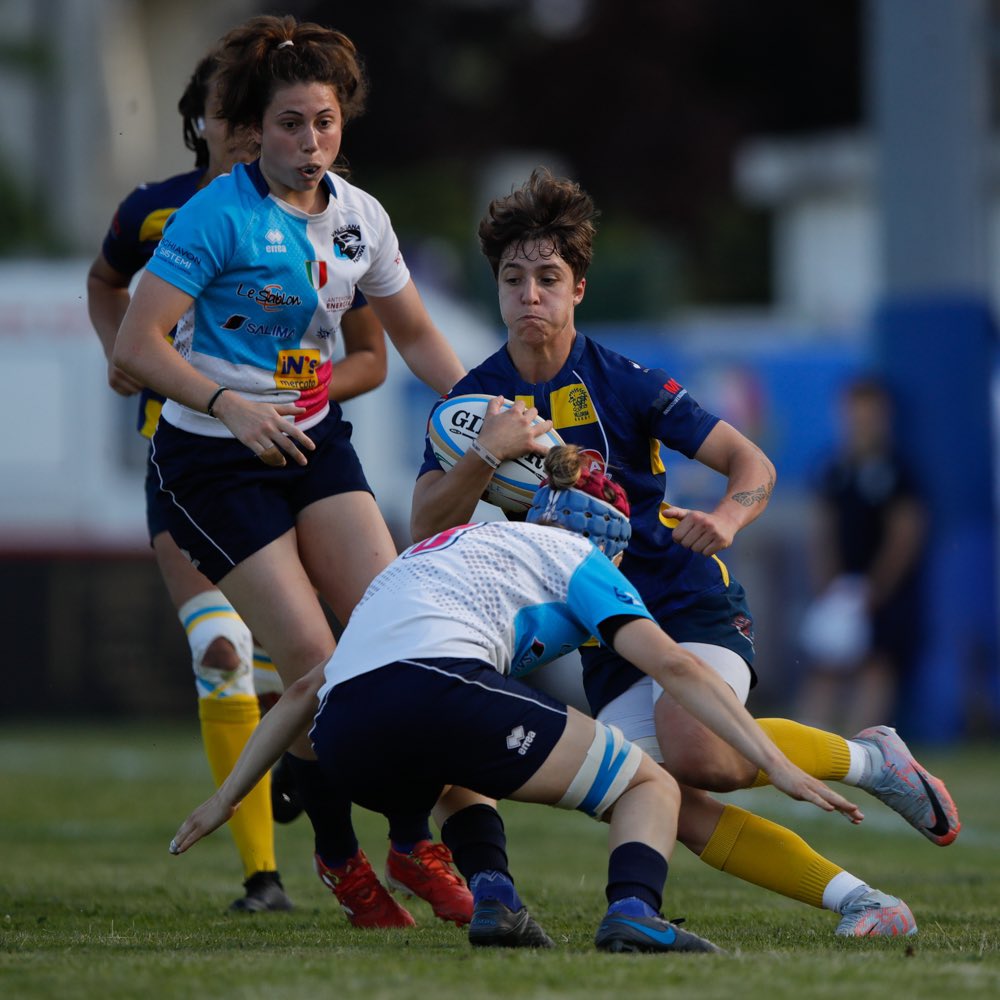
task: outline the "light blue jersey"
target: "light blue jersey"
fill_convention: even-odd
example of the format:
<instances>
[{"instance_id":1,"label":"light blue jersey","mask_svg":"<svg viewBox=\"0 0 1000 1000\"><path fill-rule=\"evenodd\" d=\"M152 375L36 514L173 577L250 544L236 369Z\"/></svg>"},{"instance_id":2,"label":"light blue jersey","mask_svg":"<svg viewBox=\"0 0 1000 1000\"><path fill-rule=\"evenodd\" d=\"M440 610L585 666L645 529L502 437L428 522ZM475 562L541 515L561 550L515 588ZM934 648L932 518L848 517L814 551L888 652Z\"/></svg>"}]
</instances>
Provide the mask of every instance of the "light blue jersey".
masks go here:
<instances>
[{"instance_id":1,"label":"light blue jersey","mask_svg":"<svg viewBox=\"0 0 1000 1000\"><path fill-rule=\"evenodd\" d=\"M407 549L374 580L354 612L330 662L320 698L334 685L392 662L443 657L484 661L502 674L519 677L579 646L608 619L620 615L651 618L634 587L590 541L573 533L548 526L491 521L452 528Z\"/></svg>"},{"instance_id":2,"label":"light blue jersey","mask_svg":"<svg viewBox=\"0 0 1000 1000\"><path fill-rule=\"evenodd\" d=\"M200 372L249 399L277 404L295 402L307 411L295 419L306 430L326 415L331 369L343 313L352 307L356 287L373 296L390 296L401 290L410 278L388 215L376 199L331 173L324 180L330 194L327 209L316 215L306 214L271 195L257 163L237 166L196 194L172 215L147 270L196 299L178 324L174 347ZM216 437L232 436L222 422L168 400L162 414L168 422L183 430Z\"/></svg>"}]
</instances>

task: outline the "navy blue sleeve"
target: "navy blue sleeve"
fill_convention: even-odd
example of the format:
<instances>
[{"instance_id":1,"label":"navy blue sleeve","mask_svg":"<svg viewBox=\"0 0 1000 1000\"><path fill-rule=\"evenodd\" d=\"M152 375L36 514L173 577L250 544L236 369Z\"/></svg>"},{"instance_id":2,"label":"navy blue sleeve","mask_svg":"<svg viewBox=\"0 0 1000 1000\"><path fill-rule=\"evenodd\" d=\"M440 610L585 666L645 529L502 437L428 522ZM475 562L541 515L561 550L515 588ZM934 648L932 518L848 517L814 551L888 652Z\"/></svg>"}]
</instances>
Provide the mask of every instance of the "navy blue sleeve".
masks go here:
<instances>
[{"instance_id":1,"label":"navy blue sleeve","mask_svg":"<svg viewBox=\"0 0 1000 1000\"><path fill-rule=\"evenodd\" d=\"M117 271L130 278L144 267L155 248L157 240L140 241L140 230L147 213L145 200L142 196L142 189L137 189L132 192L120 203L102 244L102 254L110 265Z\"/></svg>"},{"instance_id":2,"label":"navy blue sleeve","mask_svg":"<svg viewBox=\"0 0 1000 1000\"><path fill-rule=\"evenodd\" d=\"M643 368L631 362L626 374L628 384L619 394L640 410L644 422L648 427L649 435L689 458L693 457L720 418L702 408L691 396L689 392L664 370Z\"/></svg>"}]
</instances>

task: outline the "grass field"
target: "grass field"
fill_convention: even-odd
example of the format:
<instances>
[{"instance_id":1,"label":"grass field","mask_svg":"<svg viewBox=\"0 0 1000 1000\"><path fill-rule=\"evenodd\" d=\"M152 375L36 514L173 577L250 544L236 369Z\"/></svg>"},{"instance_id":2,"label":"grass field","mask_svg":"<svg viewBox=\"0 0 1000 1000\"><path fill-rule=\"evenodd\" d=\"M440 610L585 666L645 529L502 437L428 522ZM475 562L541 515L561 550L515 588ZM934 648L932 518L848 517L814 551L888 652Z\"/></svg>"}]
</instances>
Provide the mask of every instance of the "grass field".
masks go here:
<instances>
[{"instance_id":1,"label":"grass field","mask_svg":"<svg viewBox=\"0 0 1000 1000\"><path fill-rule=\"evenodd\" d=\"M964 831L949 849L935 848L880 804L857 792L868 818L860 829L766 790L739 794L737 801L793 827L831 859L909 902L921 927L918 937L905 940L846 941L833 936L836 916L785 900L710 870L679 848L671 869L664 910L730 951L728 956L616 956L596 953L591 943L603 906L605 829L578 814L505 803L512 867L526 902L559 945L553 952L473 952L461 930L434 919L425 903L412 903L418 927L408 932L363 932L352 929L311 870L309 829L303 820L278 830L279 858L285 885L298 907L293 913L230 917L224 908L239 892L240 872L228 833L221 831L180 859L168 856L167 843L182 818L210 789L196 725L66 726L5 725L0 736L0 997L19 998L320 997L408 998L545 997L810 998L875 996L958 1000L1000 997L1000 788L997 746L921 755L925 764L946 777L962 812ZM379 868L385 853L382 819L359 810L357 821L363 845Z\"/></svg>"}]
</instances>

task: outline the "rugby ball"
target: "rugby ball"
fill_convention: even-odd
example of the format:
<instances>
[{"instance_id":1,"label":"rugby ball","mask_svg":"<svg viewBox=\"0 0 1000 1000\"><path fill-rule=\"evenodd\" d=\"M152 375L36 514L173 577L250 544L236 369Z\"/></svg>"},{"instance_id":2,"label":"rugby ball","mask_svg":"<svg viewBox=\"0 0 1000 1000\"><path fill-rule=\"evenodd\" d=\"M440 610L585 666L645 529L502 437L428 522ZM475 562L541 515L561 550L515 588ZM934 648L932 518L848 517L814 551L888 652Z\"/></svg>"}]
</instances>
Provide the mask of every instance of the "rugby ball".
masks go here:
<instances>
[{"instance_id":1,"label":"rugby ball","mask_svg":"<svg viewBox=\"0 0 1000 1000\"><path fill-rule=\"evenodd\" d=\"M436 458L445 471L449 470L465 453L481 429L492 396L484 394L465 394L445 400L432 413L428 427L428 435ZM517 459L504 460L493 474L483 499L509 512L524 512L530 508L539 485L545 477L542 455L530 454ZM549 447L563 443L561 437L552 429L536 439ZM502 409L509 409L514 403L506 400ZM545 423L541 418L536 418L534 424Z\"/></svg>"}]
</instances>

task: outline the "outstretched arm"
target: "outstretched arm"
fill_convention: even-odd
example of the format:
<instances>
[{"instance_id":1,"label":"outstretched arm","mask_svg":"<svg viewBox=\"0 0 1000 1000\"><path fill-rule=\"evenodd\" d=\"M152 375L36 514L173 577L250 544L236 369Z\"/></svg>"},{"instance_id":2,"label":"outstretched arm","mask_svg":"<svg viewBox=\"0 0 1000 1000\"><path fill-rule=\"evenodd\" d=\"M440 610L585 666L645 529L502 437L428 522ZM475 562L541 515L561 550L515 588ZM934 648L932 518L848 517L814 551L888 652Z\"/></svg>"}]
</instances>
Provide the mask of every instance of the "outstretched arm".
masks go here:
<instances>
[{"instance_id":1,"label":"outstretched arm","mask_svg":"<svg viewBox=\"0 0 1000 1000\"><path fill-rule=\"evenodd\" d=\"M446 395L459 379L465 374L465 370L450 344L432 321L414 284L411 279L399 292L387 297L367 296L369 301L397 350L413 373L441 395Z\"/></svg>"},{"instance_id":2,"label":"outstretched arm","mask_svg":"<svg viewBox=\"0 0 1000 1000\"><path fill-rule=\"evenodd\" d=\"M307 726L317 710L317 694L324 681L323 663L287 688L274 706L264 716L245 746L230 774L211 797L194 810L181 825L168 848L173 855L182 853L230 819L239 804Z\"/></svg>"},{"instance_id":3,"label":"outstretched arm","mask_svg":"<svg viewBox=\"0 0 1000 1000\"><path fill-rule=\"evenodd\" d=\"M840 811L856 824L864 818L860 809L819 780L807 774L791 762L766 735L730 689L708 665L670 639L655 623L645 618L635 618L617 630L613 640L614 650L654 679L694 716L769 775L773 785L792 798L807 801L827 811Z\"/></svg>"}]
</instances>

